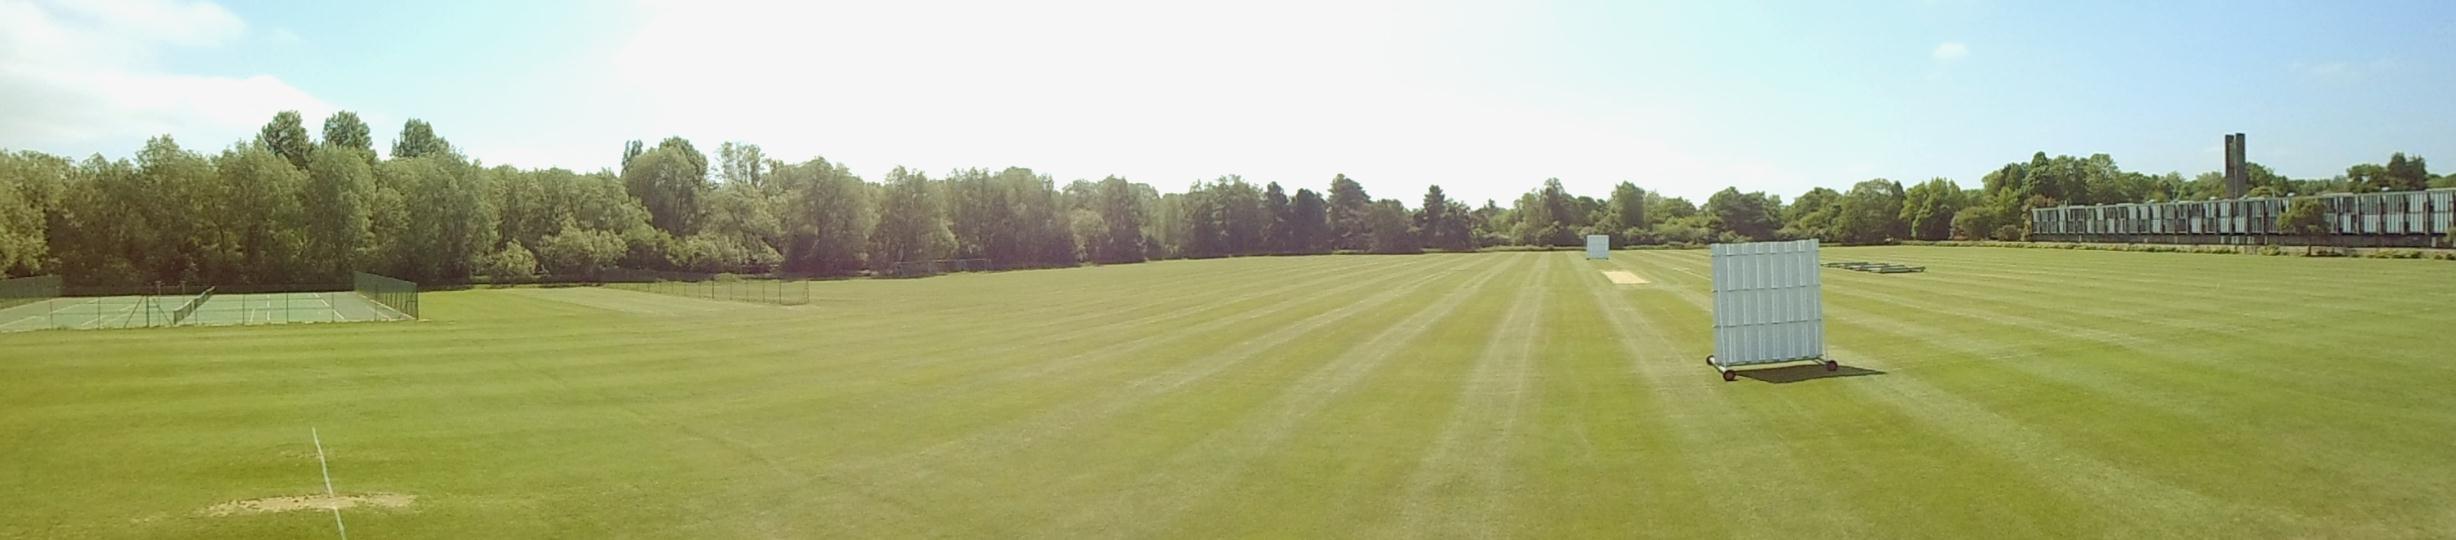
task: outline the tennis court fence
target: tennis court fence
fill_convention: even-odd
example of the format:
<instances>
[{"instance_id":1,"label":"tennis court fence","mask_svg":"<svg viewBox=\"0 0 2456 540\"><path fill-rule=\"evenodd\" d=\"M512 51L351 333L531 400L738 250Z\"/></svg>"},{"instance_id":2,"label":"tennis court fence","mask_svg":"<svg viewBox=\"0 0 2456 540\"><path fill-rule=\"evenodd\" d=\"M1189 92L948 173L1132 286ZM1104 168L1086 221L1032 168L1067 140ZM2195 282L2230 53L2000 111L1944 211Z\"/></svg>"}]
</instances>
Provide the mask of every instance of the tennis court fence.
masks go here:
<instances>
[{"instance_id":1,"label":"tennis court fence","mask_svg":"<svg viewBox=\"0 0 2456 540\"><path fill-rule=\"evenodd\" d=\"M404 280L363 272L353 272L353 289L357 294L393 310L411 319L420 318L418 284Z\"/></svg>"},{"instance_id":2,"label":"tennis court fence","mask_svg":"<svg viewBox=\"0 0 2456 540\"><path fill-rule=\"evenodd\" d=\"M800 280L737 276L730 274L710 274L646 271L617 271L598 276L598 281L607 288L716 300L777 305L807 305L810 301L810 281Z\"/></svg>"},{"instance_id":3,"label":"tennis court fence","mask_svg":"<svg viewBox=\"0 0 2456 540\"><path fill-rule=\"evenodd\" d=\"M921 261L909 261L892 263L880 277L903 278L923 277L958 272L979 272L1001 270L990 259L980 258L970 259L948 259Z\"/></svg>"},{"instance_id":4,"label":"tennis court fence","mask_svg":"<svg viewBox=\"0 0 2456 540\"><path fill-rule=\"evenodd\" d=\"M40 302L61 296L63 288L61 278L56 275L44 275L0 280L0 309L6 309L22 305Z\"/></svg>"},{"instance_id":5,"label":"tennis court fence","mask_svg":"<svg viewBox=\"0 0 2456 540\"><path fill-rule=\"evenodd\" d=\"M107 329L187 326L233 326L302 323L417 320L417 286L409 282L362 273L355 284L230 284L220 285L174 284L126 286L63 286L58 275L0 280L0 332L57 329Z\"/></svg>"}]
</instances>

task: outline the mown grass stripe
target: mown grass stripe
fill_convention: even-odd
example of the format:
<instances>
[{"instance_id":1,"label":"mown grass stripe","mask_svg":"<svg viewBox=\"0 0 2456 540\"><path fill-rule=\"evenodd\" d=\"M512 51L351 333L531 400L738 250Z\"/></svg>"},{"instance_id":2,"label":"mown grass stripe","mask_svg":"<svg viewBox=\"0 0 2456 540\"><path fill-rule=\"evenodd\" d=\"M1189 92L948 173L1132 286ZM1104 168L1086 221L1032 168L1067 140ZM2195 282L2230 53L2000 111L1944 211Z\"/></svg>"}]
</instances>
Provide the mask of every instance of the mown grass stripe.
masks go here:
<instances>
[{"instance_id":1,"label":"mown grass stripe","mask_svg":"<svg viewBox=\"0 0 2456 540\"><path fill-rule=\"evenodd\" d=\"M1642 287L1625 294L1612 295L1617 289L1598 273L1588 272L1585 279L1612 331L1631 359L1631 368L1654 391L1672 396L1676 402L1703 409L1704 413L1681 420L1679 434L1691 451L1716 457L1689 465L1708 475L1700 481L1717 511L1739 515L1780 512L1793 516L1807 515L1813 519L1743 520L1743 534L1773 536L1862 534L1868 526L1830 488L1809 478L1806 461L1792 447L1781 445L1726 445L1727 434L1695 422L1701 416L1723 429L1737 430L1755 437L1780 437L1764 429L1763 418L1722 389L1684 381L1704 379L1694 370L1675 366L1702 366L1704 354L1684 341L1672 339L1658 319L1626 299L1660 292L1683 293L1684 288ZM1796 501L1822 501L1826 503L1802 507ZM1640 329L1648 339L1642 340L1627 328ZM1658 302L1633 302L1638 305L1667 307Z\"/></svg>"},{"instance_id":2,"label":"mown grass stripe","mask_svg":"<svg viewBox=\"0 0 2456 540\"><path fill-rule=\"evenodd\" d=\"M1487 285L1496 277L1521 265L1511 261L1492 265L1401 318L1390 320L1361 340L1347 342L1344 347L1297 378L1286 382L1271 400L1244 412L1232 423L1212 431L1153 466L1121 488L1076 507L1072 514L1046 529L1054 531L1094 531L1144 537L1177 524L1197 504L1245 477L1254 460L1273 454L1329 404L1347 394L1365 376L1403 352L1437 324L1455 315L1458 307L1470 298L1487 292ZM1112 527L1101 523L1109 515L1146 515L1141 527Z\"/></svg>"}]
</instances>

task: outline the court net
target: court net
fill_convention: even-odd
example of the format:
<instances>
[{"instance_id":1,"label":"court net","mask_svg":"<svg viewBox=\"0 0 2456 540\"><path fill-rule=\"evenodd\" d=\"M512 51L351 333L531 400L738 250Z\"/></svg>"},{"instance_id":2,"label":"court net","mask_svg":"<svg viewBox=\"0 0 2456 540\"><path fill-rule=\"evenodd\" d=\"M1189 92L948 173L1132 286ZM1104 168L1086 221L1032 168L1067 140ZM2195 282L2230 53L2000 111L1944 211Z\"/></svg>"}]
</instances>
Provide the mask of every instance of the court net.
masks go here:
<instances>
[{"instance_id":1,"label":"court net","mask_svg":"<svg viewBox=\"0 0 2456 540\"><path fill-rule=\"evenodd\" d=\"M186 322L197 310L210 300L215 291L215 287L207 287L202 293L189 299L187 303L171 311L171 324L176 325Z\"/></svg>"}]
</instances>

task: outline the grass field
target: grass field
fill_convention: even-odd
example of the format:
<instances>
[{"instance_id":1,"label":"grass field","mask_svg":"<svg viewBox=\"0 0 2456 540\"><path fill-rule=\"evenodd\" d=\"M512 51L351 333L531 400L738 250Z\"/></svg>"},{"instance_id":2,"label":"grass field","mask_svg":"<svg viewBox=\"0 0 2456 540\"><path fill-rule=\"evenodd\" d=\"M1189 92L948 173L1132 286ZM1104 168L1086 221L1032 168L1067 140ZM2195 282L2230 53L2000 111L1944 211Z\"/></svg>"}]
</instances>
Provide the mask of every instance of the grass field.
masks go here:
<instances>
[{"instance_id":1,"label":"grass field","mask_svg":"<svg viewBox=\"0 0 2456 540\"><path fill-rule=\"evenodd\" d=\"M475 290L426 294L423 323L8 333L0 341L0 537L319 538L335 533L323 510L257 513L218 504L324 492L309 429L318 430L337 491L367 498L342 512L353 537L1566 537L2450 537L2456 524L2456 264L2422 261L1909 247L1828 249L1825 258L1927 265L1920 275L1824 271L1830 352L1849 369L1772 368L1726 384L1708 366L1708 262L1703 251L1623 252L1600 262L1573 253L1255 258L816 284L807 306L764 306L597 288ZM1629 271L1645 283L1615 284L1602 271Z\"/></svg>"}]
</instances>

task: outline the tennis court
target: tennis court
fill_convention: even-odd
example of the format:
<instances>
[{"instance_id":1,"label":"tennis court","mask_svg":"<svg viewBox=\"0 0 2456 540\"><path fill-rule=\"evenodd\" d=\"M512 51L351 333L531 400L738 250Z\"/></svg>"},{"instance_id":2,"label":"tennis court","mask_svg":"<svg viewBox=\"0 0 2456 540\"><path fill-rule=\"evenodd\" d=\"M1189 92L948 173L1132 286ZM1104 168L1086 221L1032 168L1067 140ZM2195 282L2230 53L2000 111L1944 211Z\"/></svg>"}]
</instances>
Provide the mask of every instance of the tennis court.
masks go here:
<instances>
[{"instance_id":1,"label":"tennis court","mask_svg":"<svg viewBox=\"0 0 2456 540\"><path fill-rule=\"evenodd\" d=\"M0 309L0 332L52 329L87 329L183 326L216 326L402 320L414 318L371 300L353 291L238 294L202 294L195 296L150 296L58 297Z\"/></svg>"}]
</instances>

